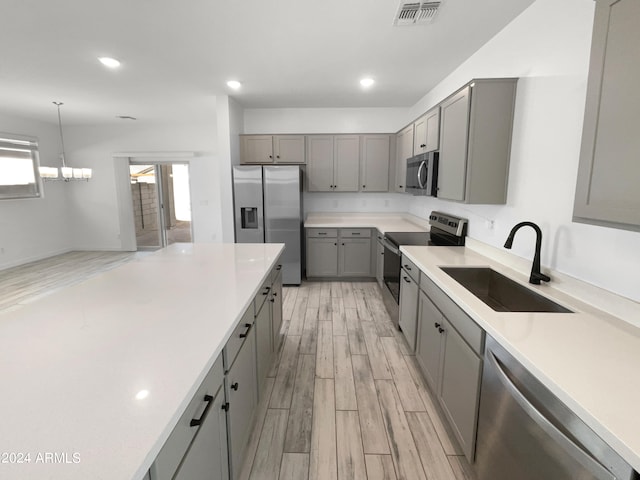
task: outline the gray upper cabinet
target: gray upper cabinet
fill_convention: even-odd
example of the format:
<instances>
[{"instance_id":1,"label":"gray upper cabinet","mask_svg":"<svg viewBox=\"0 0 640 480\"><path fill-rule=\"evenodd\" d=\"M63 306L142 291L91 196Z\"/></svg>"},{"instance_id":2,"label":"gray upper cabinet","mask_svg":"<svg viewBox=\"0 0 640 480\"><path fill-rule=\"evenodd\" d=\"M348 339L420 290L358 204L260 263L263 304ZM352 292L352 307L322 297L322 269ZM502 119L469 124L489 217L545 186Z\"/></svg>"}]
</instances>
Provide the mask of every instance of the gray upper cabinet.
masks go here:
<instances>
[{"instance_id":1,"label":"gray upper cabinet","mask_svg":"<svg viewBox=\"0 0 640 480\"><path fill-rule=\"evenodd\" d=\"M413 123L398 133L396 139L396 162L395 177L394 190L399 193L405 193L406 169L406 160L413 156L414 138L414 126Z\"/></svg>"},{"instance_id":2,"label":"gray upper cabinet","mask_svg":"<svg viewBox=\"0 0 640 480\"><path fill-rule=\"evenodd\" d=\"M335 191L354 192L359 191L359 174L360 148L359 135L341 135L337 136L325 135L308 136L307 149L307 189L311 192Z\"/></svg>"},{"instance_id":3,"label":"gray upper cabinet","mask_svg":"<svg viewBox=\"0 0 640 480\"><path fill-rule=\"evenodd\" d=\"M361 190L368 192L387 192L389 188L390 137L387 135L365 135L361 137L361 163L360 168Z\"/></svg>"},{"instance_id":4,"label":"gray upper cabinet","mask_svg":"<svg viewBox=\"0 0 640 480\"><path fill-rule=\"evenodd\" d=\"M357 192L359 187L360 140L359 136L355 135L342 135L334 137L334 191L349 192Z\"/></svg>"},{"instance_id":5,"label":"gray upper cabinet","mask_svg":"<svg viewBox=\"0 0 640 480\"><path fill-rule=\"evenodd\" d=\"M438 150L439 144L440 114L440 107L438 106L431 110L414 122L414 140L413 151L415 155L422 153Z\"/></svg>"},{"instance_id":6,"label":"gray upper cabinet","mask_svg":"<svg viewBox=\"0 0 640 480\"><path fill-rule=\"evenodd\" d=\"M438 180L438 198L478 204L506 204L507 185L517 78L506 79L478 79L465 86L440 104L440 149Z\"/></svg>"},{"instance_id":7,"label":"gray upper cabinet","mask_svg":"<svg viewBox=\"0 0 640 480\"><path fill-rule=\"evenodd\" d=\"M241 152L241 163L246 164L256 164L273 163L273 140L271 135L252 135L250 136L242 136L240 144Z\"/></svg>"},{"instance_id":8,"label":"gray upper cabinet","mask_svg":"<svg viewBox=\"0 0 640 480\"><path fill-rule=\"evenodd\" d=\"M307 168L306 168L308 191L312 192L333 191L333 180L334 176L333 171L333 136L329 135L314 135L308 137L307 142Z\"/></svg>"},{"instance_id":9,"label":"gray upper cabinet","mask_svg":"<svg viewBox=\"0 0 640 480\"><path fill-rule=\"evenodd\" d=\"M296 164L303 164L306 162L305 151L305 135L242 135L240 145L240 155L242 164L268 164L273 163Z\"/></svg>"},{"instance_id":10,"label":"gray upper cabinet","mask_svg":"<svg viewBox=\"0 0 640 480\"><path fill-rule=\"evenodd\" d=\"M640 99L637 88L637 80L640 75L640 64L638 60L638 46L640 42L640 3L636 0L597 0L596 4L582 141L574 207L574 220L640 231L640 190L637 183L640 178L640 162L638 158L640 150L640 116Z\"/></svg>"}]
</instances>

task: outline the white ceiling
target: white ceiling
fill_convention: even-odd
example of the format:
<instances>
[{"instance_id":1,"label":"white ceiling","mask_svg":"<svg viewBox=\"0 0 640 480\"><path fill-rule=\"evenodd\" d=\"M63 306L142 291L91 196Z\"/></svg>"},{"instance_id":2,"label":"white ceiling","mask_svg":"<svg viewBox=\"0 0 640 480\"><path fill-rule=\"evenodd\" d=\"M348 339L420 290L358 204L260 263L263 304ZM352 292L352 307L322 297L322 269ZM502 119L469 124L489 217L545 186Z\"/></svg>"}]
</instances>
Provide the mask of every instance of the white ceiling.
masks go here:
<instances>
[{"instance_id":1,"label":"white ceiling","mask_svg":"<svg viewBox=\"0 0 640 480\"><path fill-rule=\"evenodd\" d=\"M229 94L245 107L399 107L412 105L535 0L443 0L437 19L428 26L395 27L391 24L398 8L398 0L56 0L0 0L4 17L0 35L0 103L4 112L56 123L54 100L63 101L62 114L64 124L124 122L115 115L132 115L143 121L205 121L214 115L216 95ZM111 72L96 61L97 56L112 56L122 61L120 69ZM377 84L365 92L357 82L365 74L374 78ZM244 83L240 92L232 92L225 84L232 77Z\"/></svg>"}]
</instances>

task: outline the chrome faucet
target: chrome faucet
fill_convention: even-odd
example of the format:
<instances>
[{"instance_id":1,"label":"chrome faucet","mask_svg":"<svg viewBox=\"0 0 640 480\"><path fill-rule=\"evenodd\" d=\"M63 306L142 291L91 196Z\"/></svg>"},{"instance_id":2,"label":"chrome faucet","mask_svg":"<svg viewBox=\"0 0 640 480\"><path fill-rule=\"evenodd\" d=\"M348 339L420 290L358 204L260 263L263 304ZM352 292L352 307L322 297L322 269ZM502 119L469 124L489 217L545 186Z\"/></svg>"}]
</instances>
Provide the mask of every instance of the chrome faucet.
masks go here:
<instances>
[{"instance_id":1,"label":"chrome faucet","mask_svg":"<svg viewBox=\"0 0 640 480\"><path fill-rule=\"evenodd\" d=\"M540 228L535 223L526 221L516 224L512 229L504 245L504 248L511 249L515 234L522 226L530 226L536 231L536 241L535 252L529 282L533 284L540 284L541 281L550 282L550 277L541 273L540 268L540 257L542 237L542 233Z\"/></svg>"}]
</instances>

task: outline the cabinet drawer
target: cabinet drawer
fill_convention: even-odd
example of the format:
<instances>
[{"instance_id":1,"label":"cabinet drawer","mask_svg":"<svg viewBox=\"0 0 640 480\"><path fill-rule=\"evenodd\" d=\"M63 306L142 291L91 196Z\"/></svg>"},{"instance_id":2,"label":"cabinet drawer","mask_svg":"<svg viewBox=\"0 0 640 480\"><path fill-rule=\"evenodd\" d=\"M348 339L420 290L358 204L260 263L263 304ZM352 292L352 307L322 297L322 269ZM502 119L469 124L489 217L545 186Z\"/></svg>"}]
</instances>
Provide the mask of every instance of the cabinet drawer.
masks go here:
<instances>
[{"instance_id":1,"label":"cabinet drawer","mask_svg":"<svg viewBox=\"0 0 640 480\"><path fill-rule=\"evenodd\" d=\"M209 395L214 399L222 384L224 375L222 355L215 361L213 366L181 417L173 431L163 446L150 470L151 476L154 480L171 480L175 472L187 451L192 440L200 427L190 425L192 419L200 419L204 414L206 408L214 400L205 401L205 395ZM217 412L209 412L206 414L217 414Z\"/></svg>"},{"instance_id":2,"label":"cabinet drawer","mask_svg":"<svg viewBox=\"0 0 640 480\"><path fill-rule=\"evenodd\" d=\"M340 234L341 238L349 238L353 237L360 238L371 238L371 229L340 229Z\"/></svg>"},{"instance_id":3,"label":"cabinet drawer","mask_svg":"<svg viewBox=\"0 0 640 480\"><path fill-rule=\"evenodd\" d=\"M235 328L224 349L223 348L224 368L227 372L233 363L237 354L244 342L249 329L252 328L254 321L254 309L251 305L246 311L237 327Z\"/></svg>"},{"instance_id":4,"label":"cabinet drawer","mask_svg":"<svg viewBox=\"0 0 640 480\"><path fill-rule=\"evenodd\" d=\"M264 304L266 300L269 296L269 293L271 289L271 272L265 280L260 288L260 289L254 298L254 316L258 314Z\"/></svg>"},{"instance_id":5,"label":"cabinet drawer","mask_svg":"<svg viewBox=\"0 0 640 480\"><path fill-rule=\"evenodd\" d=\"M482 355L484 350L484 330L473 321L469 316L423 273L421 271L420 280L420 287L428 296L462 337L477 354Z\"/></svg>"},{"instance_id":6,"label":"cabinet drawer","mask_svg":"<svg viewBox=\"0 0 640 480\"><path fill-rule=\"evenodd\" d=\"M420 271L418 267L410 260L404 255L402 255L401 266L410 277L417 283L419 282L420 278Z\"/></svg>"},{"instance_id":7,"label":"cabinet drawer","mask_svg":"<svg viewBox=\"0 0 640 480\"><path fill-rule=\"evenodd\" d=\"M307 230L306 228L307 236L308 237L330 237L334 238L337 237L337 229L324 229L312 228L308 228Z\"/></svg>"}]
</instances>

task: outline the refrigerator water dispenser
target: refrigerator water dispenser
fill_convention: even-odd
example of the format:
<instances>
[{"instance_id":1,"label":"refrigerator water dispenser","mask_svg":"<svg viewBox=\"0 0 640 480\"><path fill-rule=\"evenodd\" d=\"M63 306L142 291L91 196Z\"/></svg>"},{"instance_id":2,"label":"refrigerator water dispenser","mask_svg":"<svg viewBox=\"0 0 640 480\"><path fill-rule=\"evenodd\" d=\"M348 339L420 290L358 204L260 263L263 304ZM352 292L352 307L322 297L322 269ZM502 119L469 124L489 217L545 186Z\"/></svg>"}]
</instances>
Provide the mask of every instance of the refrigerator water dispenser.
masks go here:
<instances>
[{"instance_id":1,"label":"refrigerator water dispenser","mask_svg":"<svg viewBox=\"0 0 640 480\"><path fill-rule=\"evenodd\" d=\"M258 207L241 207L241 223L243 229L259 229L258 214Z\"/></svg>"}]
</instances>

